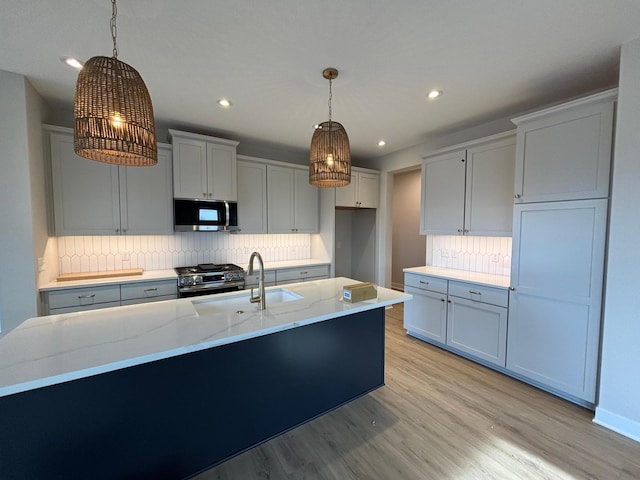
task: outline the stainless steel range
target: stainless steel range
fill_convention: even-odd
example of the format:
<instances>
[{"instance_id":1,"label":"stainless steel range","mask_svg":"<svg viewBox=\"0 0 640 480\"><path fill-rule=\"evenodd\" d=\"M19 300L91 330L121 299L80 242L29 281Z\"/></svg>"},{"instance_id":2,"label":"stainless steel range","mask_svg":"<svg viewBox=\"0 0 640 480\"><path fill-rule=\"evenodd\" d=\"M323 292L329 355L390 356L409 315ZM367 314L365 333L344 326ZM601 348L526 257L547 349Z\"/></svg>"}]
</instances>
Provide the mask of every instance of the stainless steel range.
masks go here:
<instances>
[{"instance_id":1,"label":"stainless steel range","mask_svg":"<svg viewBox=\"0 0 640 480\"><path fill-rule=\"evenodd\" d=\"M188 267L179 267L174 269L178 275L178 291L180 297L187 297L240 290L244 289L245 281L245 273L242 268L234 264L214 264L209 263Z\"/></svg>"}]
</instances>

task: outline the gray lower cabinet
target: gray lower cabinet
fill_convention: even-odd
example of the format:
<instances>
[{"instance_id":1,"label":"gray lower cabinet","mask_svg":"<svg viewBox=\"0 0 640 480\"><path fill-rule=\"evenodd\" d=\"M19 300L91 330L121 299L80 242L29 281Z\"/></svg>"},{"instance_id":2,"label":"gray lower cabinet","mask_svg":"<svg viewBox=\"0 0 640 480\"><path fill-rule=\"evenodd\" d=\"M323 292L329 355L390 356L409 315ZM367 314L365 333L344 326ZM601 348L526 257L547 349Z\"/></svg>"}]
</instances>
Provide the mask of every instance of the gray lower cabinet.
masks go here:
<instances>
[{"instance_id":1,"label":"gray lower cabinet","mask_svg":"<svg viewBox=\"0 0 640 480\"><path fill-rule=\"evenodd\" d=\"M251 275L245 274L245 289L253 288L257 288L259 281L260 274L258 270L258 272ZM265 270L264 277L265 286L272 286L276 285L276 270Z\"/></svg>"},{"instance_id":2,"label":"gray lower cabinet","mask_svg":"<svg viewBox=\"0 0 640 480\"><path fill-rule=\"evenodd\" d=\"M507 320L508 316L508 290L464 282L452 281L441 278L405 273L405 291L413 295L414 299L404 305L404 326L410 335L451 349L487 363L502 367L506 365Z\"/></svg>"},{"instance_id":3,"label":"gray lower cabinet","mask_svg":"<svg viewBox=\"0 0 640 480\"><path fill-rule=\"evenodd\" d=\"M43 304L43 315L50 315L68 313L126 305L130 305L177 298L177 283L175 279L153 281L93 286L43 291L41 295Z\"/></svg>"},{"instance_id":4,"label":"gray lower cabinet","mask_svg":"<svg viewBox=\"0 0 640 480\"><path fill-rule=\"evenodd\" d=\"M447 318L447 281L436 278L405 274L405 292L413 295L413 300L404 304L404 329L417 336L426 338L444 344L446 340Z\"/></svg>"},{"instance_id":5,"label":"gray lower cabinet","mask_svg":"<svg viewBox=\"0 0 640 480\"><path fill-rule=\"evenodd\" d=\"M329 278L329 265L315 265L317 266L311 266L298 268L276 269L276 284L279 285Z\"/></svg>"},{"instance_id":6,"label":"gray lower cabinet","mask_svg":"<svg viewBox=\"0 0 640 480\"><path fill-rule=\"evenodd\" d=\"M479 287L472 284L450 281L449 286L447 333L446 344L456 349L483 360L505 368L506 362L507 327L508 309L508 291L502 289L486 287Z\"/></svg>"},{"instance_id":7,"label":"gray lower cabinet","mask_svg":"<svg viewBox=\"0 0 640 480\"><path fill-rule=\"evenodd\" d=\"M512 271L512 290L510 299L507 369L557 392L591 403L595 403L600 333L600 323L605 252L607 205L607 199L600 199L515 205Z\"/></svg>"}]
</instances>

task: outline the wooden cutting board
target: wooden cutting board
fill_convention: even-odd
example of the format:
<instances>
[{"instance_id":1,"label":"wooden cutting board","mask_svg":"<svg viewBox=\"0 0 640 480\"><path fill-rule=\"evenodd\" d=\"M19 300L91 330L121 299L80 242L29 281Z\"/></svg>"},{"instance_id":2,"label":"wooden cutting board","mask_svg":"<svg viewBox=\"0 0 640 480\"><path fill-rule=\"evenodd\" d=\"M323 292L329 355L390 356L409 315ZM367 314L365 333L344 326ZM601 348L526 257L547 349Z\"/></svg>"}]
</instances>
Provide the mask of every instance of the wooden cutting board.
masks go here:
<instances>
[{"instance_id":1,"label":"wooden cutting board","mask_svg":"<svg viewBox=\"0 0 640 480\"><path fill-rule=\"evenodd\" d=\"M95 272L82 272L65 274L61 275L56 278L57 281L65 281L80 280L104 278L141 275L145 271L141 268L136 268L134 269L126 269L109 271Z\"/></svg>"}]
</instances>

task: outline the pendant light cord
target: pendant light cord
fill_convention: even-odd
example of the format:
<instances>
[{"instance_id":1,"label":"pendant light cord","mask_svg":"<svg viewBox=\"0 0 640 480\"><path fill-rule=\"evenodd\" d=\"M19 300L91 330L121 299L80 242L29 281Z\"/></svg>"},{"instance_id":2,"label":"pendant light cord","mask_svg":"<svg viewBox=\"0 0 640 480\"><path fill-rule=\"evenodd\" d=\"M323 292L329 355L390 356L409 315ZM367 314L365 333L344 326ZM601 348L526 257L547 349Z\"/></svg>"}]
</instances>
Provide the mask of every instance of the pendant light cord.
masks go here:
<instances>
[{"instance_id":1,"label":"pendant light cord","mask_svg":"<svg viewBox=\"0 0 640 480\"><path fill-rule=\"evenodd\" d=\"M113 58L117 58L118 54L118 50L116 41L117 33L117 28L116 21L117 11L116 0L112 0L112 15L110 23L110 27L113 44Z\"/></svg>"},{"instance_id":2,"label":"pendant light cord","mask_svg":"<svg viewBox=\"0 0 640 480\"><path fill-rule=\"evenodd\" d=\"M331 123L332 115L332 105L331 107L332 99L332 80L330 77L329 82L329 98L328 102L329 112L329 123Z\"/></svg>"}]
</instances>

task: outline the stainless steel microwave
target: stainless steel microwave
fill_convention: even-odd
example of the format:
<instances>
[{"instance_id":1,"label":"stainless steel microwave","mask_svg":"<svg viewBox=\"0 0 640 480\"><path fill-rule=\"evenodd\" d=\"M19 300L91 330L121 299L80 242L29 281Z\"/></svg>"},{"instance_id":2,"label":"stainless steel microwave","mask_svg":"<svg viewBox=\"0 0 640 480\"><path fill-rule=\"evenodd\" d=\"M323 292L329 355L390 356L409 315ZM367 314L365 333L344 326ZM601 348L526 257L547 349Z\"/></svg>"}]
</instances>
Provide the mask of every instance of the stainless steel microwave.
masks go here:
<instances>
[{"instance_id":1,"label":"stainless steel microwave","mask_svg":"<svg viewBox=\"0 0 640 480\"><path fill-rule=\"evenodd\" d=\"M237 202L222 201L174 199L174 231L238 231L237 212Z\"/></svg>"}]
</instances>

